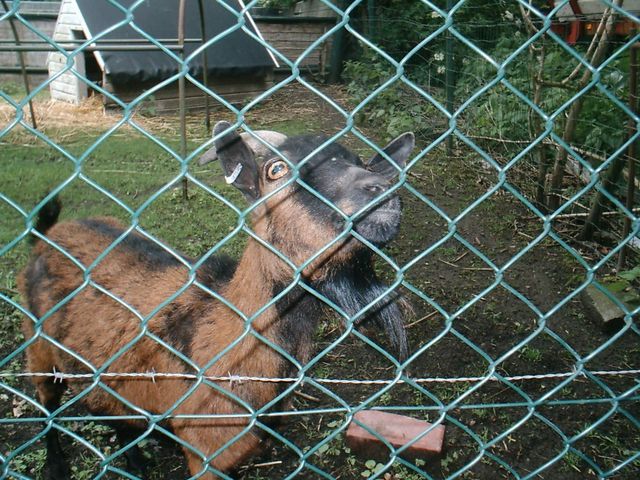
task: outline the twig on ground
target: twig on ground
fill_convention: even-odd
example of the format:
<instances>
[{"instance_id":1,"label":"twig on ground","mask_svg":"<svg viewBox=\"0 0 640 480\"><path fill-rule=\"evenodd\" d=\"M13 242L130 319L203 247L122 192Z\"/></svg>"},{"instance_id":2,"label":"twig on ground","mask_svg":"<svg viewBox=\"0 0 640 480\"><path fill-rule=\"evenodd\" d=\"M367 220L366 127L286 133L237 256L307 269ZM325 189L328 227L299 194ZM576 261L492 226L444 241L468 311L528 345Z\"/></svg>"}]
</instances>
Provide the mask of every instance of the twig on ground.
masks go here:
<instances>
[{"instance_id":1,"label":"twig on ground","mask_svg":"<svg viewBox=\"0 0 640 480\"><path fill-rule=\"evenodd\" d=\"M491 268L487 267L461 267L453 263L441 259L437 259L441 262L447 265L464 270L473 271L495 271Z\"/></svg>"},{"instance_id":2,"label":"twig on ground","mask_svg":"<svg viewBox=\"0 0 640 480\"><path fill-rule=\"evenodd\" d=\"M584 217L588 216L590 212L580 212L576 213L570 213L557 215L555 218L558 219L562 219L577 218ZM601 216L607 216L624 215L624 212L619 210L613 211L603 212ZM635 208L632 213L637 214L635 213L640 213L640 208ZM539 218L534 216L529 218Z\"/></svg>"},{"instance_id":3,"label":"twig on ground","mask_svg":"<svg viewBox=\"0 0 640 480\"><path fill-rule=\"evenodd\" d=\"M281 460L277 460L279 461L274 461L261 463L252 465L253 468L261 468L278 465L280 465L284 462Z\"/></svg>"},{"instance_id":4,"label":"twig on ground","mask_svg":"<svg viewBox=\"0 0 640 480\"><path fill-rule=\"evenodd\" d=\"M534 237L523 232L519 230L516 233L522 236L523 236L528 239L533 240L534 238Z\"/></svg>"},{"instance_id":5,"label":"twig on ground","mask_svg":"<svg viewBox=\"0 0 640 480\"><path fill-rule=\"evenodd\" d=\"M260 463L256 464L248 464L243 466L238 469L238 472L245 472L250 469L257 468L261 468L273 466L280 465L284 462L280 460L276 460L278 461L273 461Z\"/></svg>"},{"instance_id":6,"label":"twig on ground","mask_svg":"<svg viewBox=\"0 0 640 480\"><path fill-rule=\"evenodd\" d=\"M412 322L406 325L405 328L410 328L434 316L440 312L434 310L434 311L424 316L419 319Z\"/></svg>"},{"instance_id":7,"label":"twig on ground","mask_svg":"<svg viewBox=\"0 0 640 480\"><path fill-rule=\"evenodd\" d=\"M455 259L454 258L453 263L456 263L465 257L469 252L470 251L465 251L459 256Z\"/></svg>"},{"instance_id":8,"label":"twig on ground","mask_svg":"<svg viewBox=\"0 0 640 480\"><path fill-rule=\"evenodd\" d=\"M319 398L305 393L298 390L297 390L293 392L295 393L294 394L303 398L307 400L312 401L317 403L321 402Z\"/></svg>"}]
</instances>

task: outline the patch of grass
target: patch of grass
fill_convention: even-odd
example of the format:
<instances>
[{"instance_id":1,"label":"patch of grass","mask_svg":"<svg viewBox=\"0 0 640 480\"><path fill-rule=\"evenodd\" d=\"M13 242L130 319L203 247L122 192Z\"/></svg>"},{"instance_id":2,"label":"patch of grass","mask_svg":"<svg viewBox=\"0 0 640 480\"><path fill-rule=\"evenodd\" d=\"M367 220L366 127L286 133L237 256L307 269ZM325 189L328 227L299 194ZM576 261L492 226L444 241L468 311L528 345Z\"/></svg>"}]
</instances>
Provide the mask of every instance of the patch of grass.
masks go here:
<instances>
[{"instance_id":1,"label":"patch of grass","mask_svg":"<svg viewBox=\"0 0 640 480\"><path fill-rule=\"evenodd\" d=\"M582 473L581 464L582 464L582 460L579 455L569 450L562 459L561 470L566 472L570 472L574 471L578 473Z\"/></svg>"},{"instance_id":2,"label":"patch of grass","mask_svg":"<svg viewBox=\"0 0 640 480\"><path fill-rule=\"evenodd\" d=\"M533 363L537 363L541 361L543 357L543 352L537 348L533 347L527 345L522 348L520 352L520 357L528 362Z\"/></svg>"},{"instance_id":3,"label":"patch of grass","mask_svg":"<svg viewBox=\"0 0 640 480\"><path fill-rule=\"evenodd\" d=\"M172 156L140 134L132 133L128 135L116 135L108 139L77 165L43 143L26 148L21 145L3 145L3 174L0 191L15 203L22 212L4 202L0 203L0 245L7 245L25 232L27 217L45 194L65 183L61 196L64 206L60 220L106 215L114 216L127 223L138 221L142 228L170 246L190 255L200 255L224 238L239 222L237 212L192 183L188 188L188 200L182 199L182 183L180 179L180 164ZM193 166L191 173L241 211L247 207L240 194L225 184L218 164L203 167ZM80 155L92 145L91 138L71 142L64 147ZM18 244L14 258L2 257L2 261L11 263L27 258L21 251L23 241ZM233 253L239 253L241 245L230 247ZM3 268L2 280L10 276Z\"/></svg>"},{"instance_id":4,"label":"patch of grass","mask_svg":"<svg viewBox=\"0 0 640 480\"><path fill-rule=\"evenodd\" d=\"M14 101L18 102L22 100L26 97L26 90L23 83L19 82L11 81L0 82L0 90L5 94L13 99ZM50 96L48 88L44 88L36 93L33 98L40 100L47 100ZM35 91L32 89L32 93Z\"/></svg>"},{"instance_id":5,"label":"patch of grass","mask_svg":"<svg viewBox=\"0 0 640 480\"><path fill-rule=\"evenodd\" d=\"M14 457L10 464L11 469L18 473L31 476L34 478L41 478L45 466L46 456L46 448L39 448L37 449L29 450Z\"/></svg>"}]
</instances>

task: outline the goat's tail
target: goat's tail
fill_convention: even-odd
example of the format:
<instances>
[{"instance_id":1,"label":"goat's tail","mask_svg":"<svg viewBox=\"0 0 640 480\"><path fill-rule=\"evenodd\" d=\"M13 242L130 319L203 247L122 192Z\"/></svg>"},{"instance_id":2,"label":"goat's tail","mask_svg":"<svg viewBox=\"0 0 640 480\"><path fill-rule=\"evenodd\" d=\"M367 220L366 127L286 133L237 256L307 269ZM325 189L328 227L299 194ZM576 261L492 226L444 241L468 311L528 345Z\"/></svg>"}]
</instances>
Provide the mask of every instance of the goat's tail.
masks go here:
<instances>
[{"instance_id":1,"label":"goat's tail","mask_svg":"<svg viewBox=\"0 0 640 480\"><path fill-rule=\"evenodd\" d=\"M45 234L57 221L62 208L62 203L57 195L52 198L44 205L42 206L37 215L36 222L33 228L41 234ZM31 244L34 244L38 238L37 236L32 234L30 237Z\"/></svg>"}]
</instances>

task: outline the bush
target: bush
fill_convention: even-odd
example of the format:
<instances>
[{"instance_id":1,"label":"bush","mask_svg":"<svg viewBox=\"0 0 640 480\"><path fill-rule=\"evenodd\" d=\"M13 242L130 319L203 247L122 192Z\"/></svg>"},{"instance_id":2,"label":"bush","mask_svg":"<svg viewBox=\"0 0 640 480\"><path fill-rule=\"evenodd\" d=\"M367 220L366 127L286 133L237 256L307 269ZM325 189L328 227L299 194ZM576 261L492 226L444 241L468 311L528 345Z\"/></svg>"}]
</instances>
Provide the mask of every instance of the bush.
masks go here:
<instances>
[{"instance_id":1,"label":"bush","mask_svg":"<svg viewBox=\"0 0 640 480\"><path fill-rule=\"evenodd\" d=\"M395 74L394 69L386 62L372 56L371 58L347 62L344 71L344 75L347 80L347 89L353 100L359 104L367 101L355 120L367 126L385 131L388 137L394 137L406 131L412 131L418 136L429 137L434 128L434 120L440 115L432 104L413 89L399 80L390 85L373 97L367 99L375 90Z\"/></svg>"}]
</instances>

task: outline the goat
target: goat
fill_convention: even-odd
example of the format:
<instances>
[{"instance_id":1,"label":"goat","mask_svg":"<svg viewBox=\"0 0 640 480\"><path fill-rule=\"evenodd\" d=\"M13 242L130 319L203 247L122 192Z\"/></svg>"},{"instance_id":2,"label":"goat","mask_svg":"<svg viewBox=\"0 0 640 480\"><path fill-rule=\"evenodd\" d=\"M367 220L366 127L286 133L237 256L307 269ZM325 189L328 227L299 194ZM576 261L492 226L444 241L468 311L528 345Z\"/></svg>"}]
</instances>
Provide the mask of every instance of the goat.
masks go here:
<instances>
[{"instance_id":1,"label":"goat","mask_svg":"<svg viewBox=\"0 0 640 480\"><path fill-rule=\"evenodd\" d=\"M401 212L400 198L389 189L415 146L413 133L401 135L365 165L358 156L336 142L319 149L328 140L325 136L274 137L286 161L257 141L247 142L227 122L219 122L214 129L215 156L220 160L228 182L240 190L252 205L251 229L260 240L250 237L239 262L218 254L208 257L197 270L196 285L183 262L137 231L130 231L113 218L94 218L56 223L61 205L52 201L42 208L35 228L59 249L36 238L31 260L19 277L19 288L34 318L41 318L57 306L40 325L26 318L22 327L28 342L27 359L29 372L91 372L108 364L104 372L179 372L219 376L283 377L311 359L313 334L326 304L308 291L310 286L351 316L374 304L365 316L383 326L402 361L408 356L401 303L376 276L372 251L353 234L342 235L349 227L373 245L384 246L397 235ZM145 413L157 415L172 413L161 425L193 448L183 447L190 473L207 479L228 471L259 449L262 437L250 413L275 400L285 389L277 383L248 381L193 384L191 379L165 378L154 381L136 381L115 377L101 377L101 383L135 406L134 410L106 389L95 386L81 398L92 414L118 416ZM62 394L68 386L75 394L83 391L76 381L55 382L56 378L36 376L34 380L40 403L51 413L60 408ZM135 419L114 422L120 445L133 445L125 454L129 471L140 471L137 429L151 426ZM48 478L70 478L55 427L46 434ZM290 264L261 243L266 241L302 271L298 281ZM90 284L79 264L88 267L110 246L114 248L89 271ZM336 208L317 198L307 187L321 193ZM160 345L150 334L180 352L181 356ZM281 353L258 338L263 336L288 354ZM161 309L156 308L182 288L182 292ZM237 311L220 301L211 291L227 300ZM40 336L42 331L65 349ZM267 309L262 308L279 294L278 300ZM257 162L254 149L265 158Z\"/></svg>"}]
</instances>

